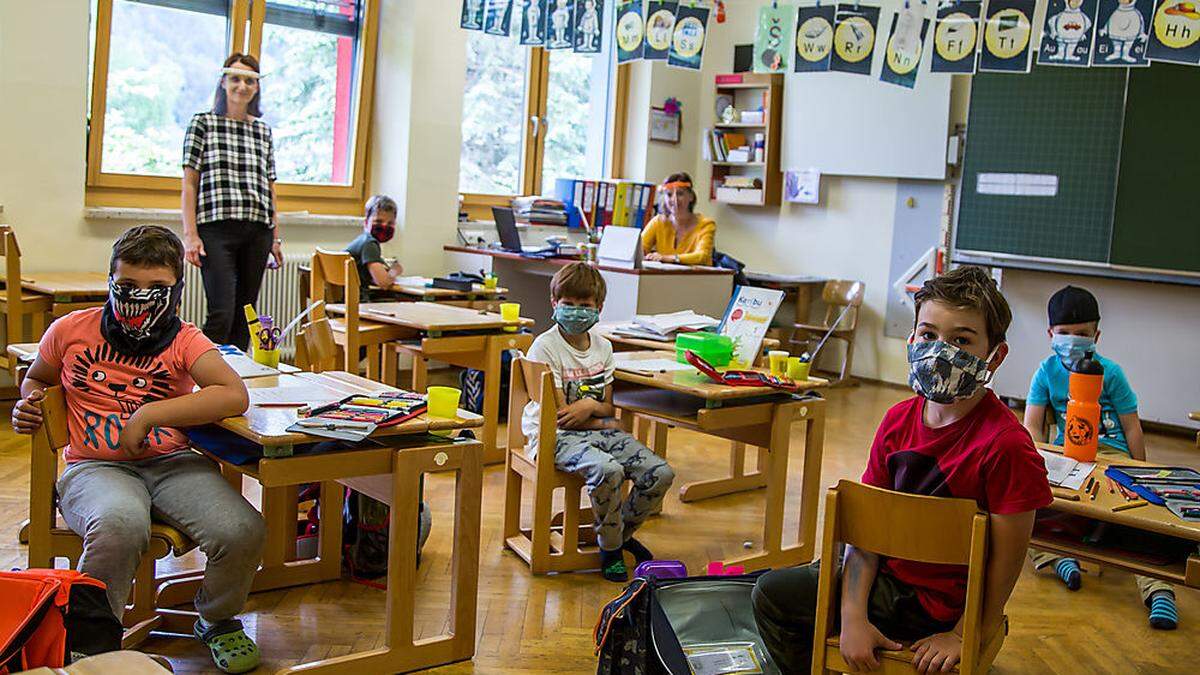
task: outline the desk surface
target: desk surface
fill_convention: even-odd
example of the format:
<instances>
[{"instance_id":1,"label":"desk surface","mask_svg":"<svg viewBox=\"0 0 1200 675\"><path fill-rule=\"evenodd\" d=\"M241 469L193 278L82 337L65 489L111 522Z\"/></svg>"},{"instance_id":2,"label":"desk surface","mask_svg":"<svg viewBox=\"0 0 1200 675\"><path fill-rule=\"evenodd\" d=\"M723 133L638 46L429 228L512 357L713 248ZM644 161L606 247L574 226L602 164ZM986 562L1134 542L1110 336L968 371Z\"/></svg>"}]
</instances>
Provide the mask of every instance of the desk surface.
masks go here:
<instances>
[{"instance_id":1,"label":"desk surface","mask_svg":"<svg viewBox=\"0 0 1200 675\"><path fill-rule=\"evenodd\" d=\"M481 284L472 284L472 290L468 291L431 287L415 280L401 278L391 287L380 289L389 292L394 292L412 296L442 299L465 299L472 296L493 297L507 294L509 289L502 287L488 288Z\"/></svg>"},{"instance_id":2,"label":"desk surface","mask_svg":"<svg viewBox=\"0 0 1200 675\"><path fill-rule=\"evenodd\" d=\"M615 379L622 382L641 385L688 395L711 401L720 401L741 399L783 394L783 391L769 387L735 387L713 382L708 377L693 370L650 374L636 373L617 369L614 374ZM621 354L622 360L632 359L636 360L663 359L662 351L649 351L647 352L628 352ZM821 378L812 378L799 383L799 392L808 391L828 387L829 382ZM754 369L766 373L766 369Z\"/></svg>"},{"instance_id":3,"label":"desk surface","mask_svg":"<svg viewBox=\"0 0 1200 675\"><path fill-rule=\"evenodd\" d=\"M595 265L599 270L610 272L634 275L732 275L734 271L722 268L697 266L663 267L646 267L639 269L632 269L607 265ZM579 261L579 258L530 258L517 253L502 250L446 245L443 250L450 252L489 256L495 258L534 263L547 263L552 265L563 266Z\"/></svg>"},{"instance_id":4,"label":"desk surface","mask_svg":"<svg viewBox=\"0 0 1200 675\"><path fill-rule=\"evenodd\" d=\"M424 331L493 330L514 325L514 323L504 321L499 314L472 309L427 302L389 302L385 303L363 303L359 305L360 317L372 321ZM344 304L326 305L326 311L332 314L343 315L347 312ZM534 325L533 319L521 318L515 325L530 327Z\"/></svg>"},{"instance_id":5,"label":"desk surface","mask_svg":"<svg viewBox=\"0 0 1200 675\"><path fill-rule=\"evenodd\" d=\"M100 272L40 272L24 274L21 280L23 288L31 291L58 296L87 297L104 296L108 295L108 275Z\"/></svg>"},{"instance_id":6,"label":"desk surface","mask_svg":"<svg viewBox=\"0 0 1200 675\"><path fill-rule=\"evenodd\" d=\"M747 279L752 284L768 286L781 289L813 284L824 283L829 278L819 276L807 275L787 275L747 270L744 273Z\"/></svg>"},{"instance_id":7,"label":"desk surface","mask_svg":"<svg viewBox=\"0 0 1200 675\"><path fill-rule=\"evenodd\" d=\"M675 352L675 340L659 341L650 339L618 335L613 332L616 327L630 323L628 322L608 322L597 325L597 331L613 343L645 350L650 350ZM774 338L764 337L760 350L769 350L778 348L782 342Z\"/></svg>"},{"instance_id":8,"label":"desk surface","mask_svg":"<svg viewBox=\"0 0 1200 675\"><path fill-rule=\"evenodd\" d=\"M218 425L260 445L277 446L319 442L326 439L305 434L285 431L298 420L297 408L271 408L251 406L244 415L221 420ZM248 389L283 387L300 387L324 389L339 399L349 395L377 392L391 387L346 372L306 373L308 372L250 379L245 381ZM462 429L483 426L483 417L460 409L456 420L433 418L423 415L399 424L376 431L371 438L424 433L431 431Z\"/></svg>"}]
</instances>

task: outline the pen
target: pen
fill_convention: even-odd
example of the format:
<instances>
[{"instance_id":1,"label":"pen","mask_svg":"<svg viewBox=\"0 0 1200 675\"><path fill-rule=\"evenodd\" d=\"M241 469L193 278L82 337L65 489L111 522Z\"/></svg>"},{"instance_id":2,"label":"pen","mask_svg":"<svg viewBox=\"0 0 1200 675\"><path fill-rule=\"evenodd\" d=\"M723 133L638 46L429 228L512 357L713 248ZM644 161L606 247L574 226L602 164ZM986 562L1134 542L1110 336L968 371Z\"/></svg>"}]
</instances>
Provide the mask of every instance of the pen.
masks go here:
<instances>
[{"instance_id":1,"label":"pen","mask_svg":"<svg viewBox=\"0 0 1200 675\"><path fill-rule=\"evenodd\" d=\"M308 404L296 402L264 402L260 403L255 403L254 406L261 408L296 408L303 407Z\"/></svg>"},{"instance_id":2,"label":"pen","mask_svg":"<svg viewBox=\"0 0 1200 675\"><path fill-rule=\"evenodd\" d=\"M1090 476L1088 480L1087 484L1085 488L1085 492L1090 493L1092 492L1093 485L1095 482L1095 476Z\"/></svg>"},{"instance_id":3,"label":"pen","mask_svg":"<svg viewBox=\"0 0 1200 675\"><path fill-rule=\"evenodd\" d=\"M1091 486L1091 488L1089 491L1089 501L1095 501L1099 490L1099 486L1098 482L1094 482Z\"/></svg>"}]
</instances>

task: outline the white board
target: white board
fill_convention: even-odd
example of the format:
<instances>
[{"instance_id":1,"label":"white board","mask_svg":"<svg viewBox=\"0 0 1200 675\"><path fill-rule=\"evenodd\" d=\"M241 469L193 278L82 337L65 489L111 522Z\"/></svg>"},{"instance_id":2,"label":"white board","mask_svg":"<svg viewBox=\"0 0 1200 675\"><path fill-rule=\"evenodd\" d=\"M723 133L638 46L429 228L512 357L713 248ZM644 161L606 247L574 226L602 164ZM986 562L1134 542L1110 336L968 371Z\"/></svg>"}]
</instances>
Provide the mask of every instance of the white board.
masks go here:
<instances>
[{"instance_id":1,"label":"white board","mask_svg":"<svg viewBox=\"0 0 1200 675\"><path fill-rule=\"evenodd\" d=\"M873 68L869 76L834 72L789 74L785 77L782 146L783 170L817 169L823 174L944 180L946 173L946 155L949 132L951 74L930 73L936 3L926 3L927 15L931 21L926 37L918 78L914 90L890 84L879 79L892 22L904 0L881 0L882 10L876 40Z\"/></svg>"}]
</instances>

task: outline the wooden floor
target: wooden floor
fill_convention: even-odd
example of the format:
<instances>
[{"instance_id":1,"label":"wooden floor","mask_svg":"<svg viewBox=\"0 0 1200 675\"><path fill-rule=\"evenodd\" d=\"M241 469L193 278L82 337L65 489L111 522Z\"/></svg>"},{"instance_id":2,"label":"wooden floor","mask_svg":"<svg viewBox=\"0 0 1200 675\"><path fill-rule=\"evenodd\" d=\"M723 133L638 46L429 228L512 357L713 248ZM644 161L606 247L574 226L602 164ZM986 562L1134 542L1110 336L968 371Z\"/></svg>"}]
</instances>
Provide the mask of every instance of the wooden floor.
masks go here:
<instances>
[{"instance_id":1,"label":"wooden floor","mask_svg":"<svg viewBox=\"0 0 1200 675\"><path fill-rule=\"evenodd\" d=\"M1107 569L1101 576L1086 575L1083 590L1072 594L1053 578L1034 574L1027 566L1009 605L1011 632L994 668L1001 673L1194 673L1200 649L1200 592L1179 590L1181 628L1173 633L1150 630L1131 576ZM500 527L503 498L502 467L489 467L485 479L477 653L474 661L433 671L439 673L594 673L591 633L599 608L621 588L590 573L533 578L515 556L501 551ZM264 653L264 673L295 662L370 648L379 644L383 609L383 593L352 582L338 582L252 596L243 619ZM760 492L686 505L669 495L663 514L648 522L639 538L661 557L682 559L693 571L753 546L762 510ZM822 481L826 484L860 476L875 426L887 407L909 395L900 389L868 384L831 391ZM450 480L432 475L426 482L426 498L433 510L434 528L419 571L425 588L417 603L426 613L415 629L421 635L442 631L439 621L447 603ZM25 565L25 551L16 541L16 527L27 511L28 441L6 430L0 432L0 564L6 568ZM681 481L713 476L726 467L725 444L686 432L671 432L669 457ZM169 656L177 672L215 672L201 644L189 639L153 639L142 648ZM1200 467L1192 436L1149 435L1149 460ZM794 433L794 452L799 452L803 437L799 428ZM788 527L796 528L797 513L789 512ZM797 468L790 480L802 479Z\"/></svg>"}]
</instances>

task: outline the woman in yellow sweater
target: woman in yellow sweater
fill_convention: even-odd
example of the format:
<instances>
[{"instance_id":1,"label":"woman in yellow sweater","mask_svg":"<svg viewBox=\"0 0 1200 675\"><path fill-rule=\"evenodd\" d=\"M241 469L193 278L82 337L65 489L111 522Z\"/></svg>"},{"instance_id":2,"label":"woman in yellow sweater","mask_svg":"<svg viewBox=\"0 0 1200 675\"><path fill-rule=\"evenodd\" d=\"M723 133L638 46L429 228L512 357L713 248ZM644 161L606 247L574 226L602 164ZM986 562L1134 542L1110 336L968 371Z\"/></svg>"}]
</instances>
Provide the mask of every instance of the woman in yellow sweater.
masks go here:
<instances>
[{"instance_id":1,"label":"woman in yellow sweater","mask_svg":"<svg viewBox=\"0 0 1200 675\"><path fill-rule=\"evenodd\" d=\"M641 239L645 260L707 266L712 264L716 225L713 220L695 212L696 195L692 187L691 177L686 173L674 173L659 188L662 211L649 222L642 232Z\"/></svg>"}]
</instances>

